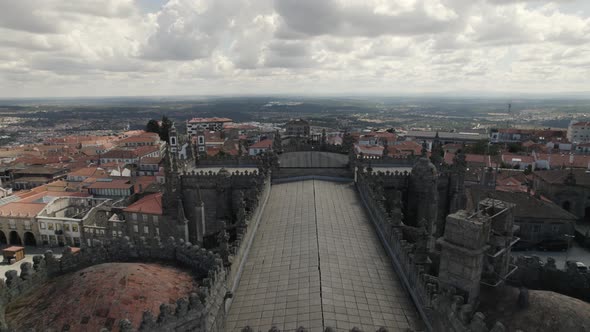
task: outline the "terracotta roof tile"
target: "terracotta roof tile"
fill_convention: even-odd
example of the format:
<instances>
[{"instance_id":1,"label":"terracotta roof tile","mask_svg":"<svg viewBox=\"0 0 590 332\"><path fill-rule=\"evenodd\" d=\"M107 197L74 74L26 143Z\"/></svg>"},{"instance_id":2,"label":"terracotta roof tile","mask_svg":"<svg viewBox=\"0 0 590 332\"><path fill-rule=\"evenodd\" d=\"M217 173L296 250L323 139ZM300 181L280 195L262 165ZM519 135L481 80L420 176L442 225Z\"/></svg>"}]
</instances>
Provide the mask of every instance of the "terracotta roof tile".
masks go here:
<instances>
[{"instance_id":1,"label":"terracotta roof tile","mask_svg":"<svg viewBox=\"0 0 590 332\"><path fill-rule=\"evenodd\" d=\"M163 211L162 206L162 193L156 193L144 197L124 209L125 212L129 212L151 214L162 215Z\"/></svg>"}]
</instances>

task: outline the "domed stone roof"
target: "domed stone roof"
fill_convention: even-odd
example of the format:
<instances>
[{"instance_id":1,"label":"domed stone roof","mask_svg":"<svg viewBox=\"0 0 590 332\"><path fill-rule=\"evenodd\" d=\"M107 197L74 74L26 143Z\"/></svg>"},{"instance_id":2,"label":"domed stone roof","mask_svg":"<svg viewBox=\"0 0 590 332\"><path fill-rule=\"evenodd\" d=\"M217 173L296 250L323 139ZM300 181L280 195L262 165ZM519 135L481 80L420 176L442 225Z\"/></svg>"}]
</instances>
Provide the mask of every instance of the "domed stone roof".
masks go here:
<instances>
[{"instance_id":1,"label":"domed stone roof","mask_svg":"<svg viewBox=\"0 0 590 332\"><path fill-rule=\"evenodd\" d=\"M488 323L498 321L504 324L509 332L514 332L520 330L528 332L573 332L590 331L590 303L561 294L549 291L529 290L529 306L521 309L517 304L518 300L519 290L512 287L507 287L493 294L486 293L481 297L483 301L478 309L484 313Z\"/></svg>"},{"instance_id":2,"label":"domed stone roof","mask_svg":"<svg viewBox=\"0 0 590 332\"><path fill-rule=\"evenodd\" d=\"M175 303L180 297L186 297L198 288L192 276L183 270L173 267L156 264L132 263L107 263L86 268L82 270L57 277L41 285L28 295L10 304L6 311L6 319L9 326L16 331L23 331L31 329L38 331L52 330L57 331L98 331L104 328L114 331L119 331L119 321L126 318L130 320L135 327L140 325L143 311L150 310L156 317L159 313L159 308L162 303Z\"/></svg>"}]
</instances>

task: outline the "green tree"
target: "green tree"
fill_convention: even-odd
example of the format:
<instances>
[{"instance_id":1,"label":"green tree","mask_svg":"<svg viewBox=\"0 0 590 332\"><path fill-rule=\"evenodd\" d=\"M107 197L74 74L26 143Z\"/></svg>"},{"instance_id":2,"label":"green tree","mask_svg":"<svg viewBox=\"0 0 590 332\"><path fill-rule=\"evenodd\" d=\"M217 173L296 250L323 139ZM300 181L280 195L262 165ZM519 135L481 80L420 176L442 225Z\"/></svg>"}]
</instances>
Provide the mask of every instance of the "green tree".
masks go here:
<instances>
[{"instance_id":1,"label":"green tree","mask_svg":"<svg viewBox=\"0 0 590 332\"><path fill-rule=\"evenodd\" d=\"M519 143L509 143L507 147L508 147L508 152L512 153L516 153L521 152L524 150L521 144Z\"/></svg>"},{"instance_id":2,"label":"green tree","mask_svg":"<svg viewBox=\"0 0 590 332\"><path fill-rule=\"evenodd\" d=\"M488 155L494 156L498 155L499 151L499 146L497 145L491 144L486 140L481 140L473 144L467 145L465 148L465 152L467 153L483 155Z\"/></svg>"},{"instance_id":3,"label":"green tree","mask_svg":"<svg viewBox=\"0 0 590 332\"><path fill-rule=\"evenodd\" d=\"M160 127L157 120L153 119L149 120L146 126L146 129L144 129L148 132L158 133L158 135L160 131Z\"/></svg>"},{"instance_id":4,"label":"green tree","mask_svg":"<svg viewBox=\"0 0 590 332\"><path fill-rule=\"evenodd\" d=\"M163 116L162 119L159 133L160 137L160 139L166 142L169 142L169 133L172 126L172 122L167 116Z\"/></svg>"}]
</instances>

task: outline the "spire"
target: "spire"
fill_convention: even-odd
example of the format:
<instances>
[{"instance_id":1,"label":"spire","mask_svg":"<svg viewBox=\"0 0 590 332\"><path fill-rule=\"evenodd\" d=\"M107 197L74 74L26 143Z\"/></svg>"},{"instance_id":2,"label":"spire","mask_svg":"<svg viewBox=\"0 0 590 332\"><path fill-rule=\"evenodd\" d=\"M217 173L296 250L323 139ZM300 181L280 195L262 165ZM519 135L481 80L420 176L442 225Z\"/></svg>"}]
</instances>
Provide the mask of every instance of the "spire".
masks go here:
<instances>
[{"instance_id":1,"label":"spire","mask_svg":"<svg viewBox=\"0 0 590 332\"><path fill-rule=\"evenodd\" d=\"M422 144L421 156L424 157L426 157L427 153L427 145L426 141L423 141Z\"/></svg>"}]
</instances>

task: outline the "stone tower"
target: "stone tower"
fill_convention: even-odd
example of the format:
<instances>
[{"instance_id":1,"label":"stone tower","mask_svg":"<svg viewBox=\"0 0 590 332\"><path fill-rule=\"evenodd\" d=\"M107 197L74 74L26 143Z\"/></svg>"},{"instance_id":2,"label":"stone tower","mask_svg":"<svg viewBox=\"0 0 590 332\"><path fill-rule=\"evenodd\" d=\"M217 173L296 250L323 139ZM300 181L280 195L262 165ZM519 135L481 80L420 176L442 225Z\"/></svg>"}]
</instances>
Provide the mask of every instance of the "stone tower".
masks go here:
<instances>
[{"instance_id":1,"label":"stone tower","mask_svg":"<svg viewBox=\"0 0 590 332\"><path fill-rule=\"evenodd\" d=\"M477 213L471 213L464 210L461 210L447 216L444 236L438 239L437 243L441 245L441 253L439 269L439 280L442 286L448 288L453 287L464 292L464 297L469 304L475 304L479 296L481 278L484 267L484 256L489 247L487 243L491 227L491 219L487 216Z\"/></svg>"},{"instance_id":2,"label":"stone tower","mask_svg":"<svg viewBox=\"0 0 590 332\"><path fill-rule=\"evenodd\" d=\"M453 213L466 207L467 198L464 181L467 168L466 159L465 155L461 150L455 155L451 169L450 179L449 186L449 196L450 198L449 213Z\"/></svg>"},{"instance_id":3,"label":"stone tower","mask_svg":"<svg viewBox=\"0 0 590 332\"><path fill-rule=\"evenodd\" d=\"M442 143L440 140L438 130L432 143L431 151L431 155L430 159L433 164L438 168L440 168L443 162L443 157L444 153L442 145Z\"/></svg>"},{"instance_id":4,"label":"stone tower","mask_svg":"<svg viewBox=\"0 0 590 332\"><path fill-rule=\"evenodd\" d=\"M428 234L432 238L429 242L428 248L432 250L434 242L434 237L437 231L438 199L438 173L436 167L426 155L424 147L422 155L412 169L412 173L410 181L408 204L408 216L407 220L415 226L423 222Z\"/></svg>"}]
</instances>

